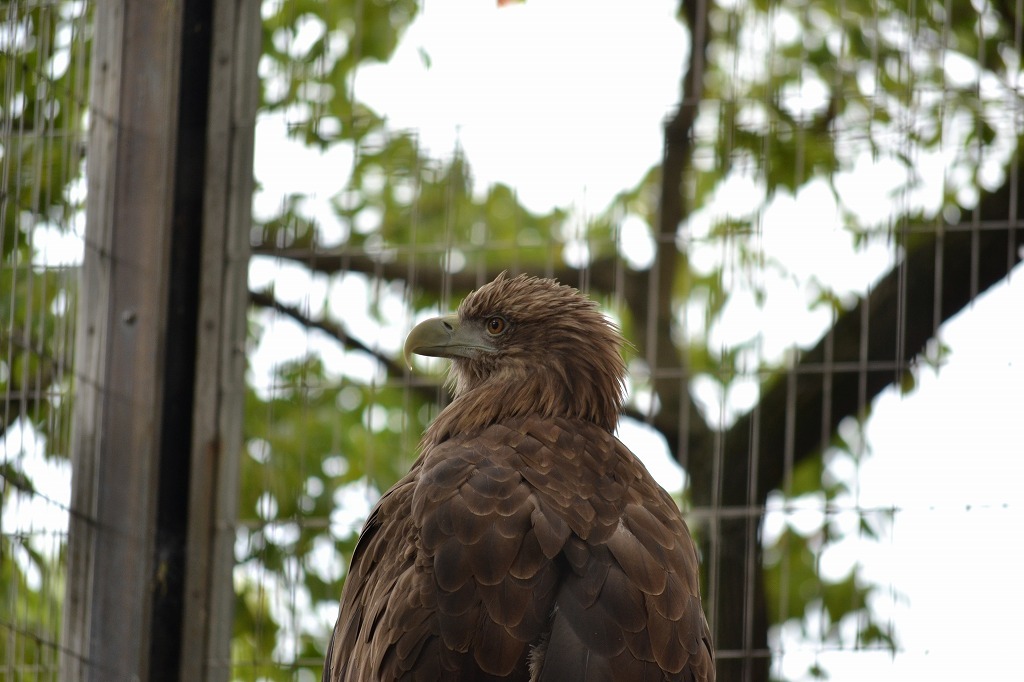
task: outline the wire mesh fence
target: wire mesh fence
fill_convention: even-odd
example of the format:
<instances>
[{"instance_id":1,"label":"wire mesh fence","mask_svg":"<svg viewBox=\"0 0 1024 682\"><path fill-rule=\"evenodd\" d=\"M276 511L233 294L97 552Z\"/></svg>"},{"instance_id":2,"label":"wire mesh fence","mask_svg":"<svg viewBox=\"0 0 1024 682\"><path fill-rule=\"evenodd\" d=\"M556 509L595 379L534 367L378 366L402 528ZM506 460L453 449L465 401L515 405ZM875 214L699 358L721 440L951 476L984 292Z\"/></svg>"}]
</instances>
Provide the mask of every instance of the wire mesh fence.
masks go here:
<instances>
[{"instance_id":1,"label":"wire mesh fence","mask_svg":"<svg viewBox=\"0 0 1024 682\"><path fill-rule=\"evenodd\" d=\"M47 2L11 2L0 9L0 173L0 326L0 525L3 529L0 550L0 676L4 679L57 679L71 472L68 458L74 378L72 368L77 296L76 265L80 262L84 225L84 151L87 103L89 10L85 3Z\"/></svg>"},{"instance_id":2,"label":"wire mesh fence","mask_svg":"<svg viewBox=\"0 0 1024 682\"><path fill-rule=\"evenodd\" d=\"M497 10L399 2L302 3L263 1L262 103L256 127L247 384L235 551L231 679L317 680L356 535L375 501L415 460L418 437L448 399L440 361L402 360L403 336L420 318L453 309L468 292L504 271L555 277L595 298L631 340L629 397L619 434L681 503L700 547L705 605L717 646L719 680L1005 677L1010 639L987 644L985 662L963 658L964 643L937 625L984 616L1007 631L1024 598L1011 569L1012 530L1024 520L1017 413L1024 404L1024 315L1019 273L1024 231L1018 216L1022 3L665 3L657 12L571 6L560 16L542 2ZM0 33L3 117L0 256L3 532L3 679L56 679L66 561L75 292L84 236L83 150L92 3L54 1L8 3ZM633 169L609 183L590 171L611 164ZM585 113L562 115L591 90L600 94ZM614 138L641 148L647 132L655 139L635 161ZM444 32L458 18L476 31Z\"/></svg>"},{"instance_id":3,"label":"wire mesh fence","mask_svg":"<svg viewBox=\"0 0 1024 682\"><path fill-rule=\"evenodd\" d=\"M556 18L537 8L555 36L513 13L503 19L470 12L477 34L467 40L437 27L453 17L434 5L423 8L392 56L393 80L375 66L339 79L336 53L358 62L381 49L368 34L375 17L335 27L336 14L294 20L282 3L267 17L273 49L261 71L274 92L329 83L334 95L282 100L263 112L267 165L262 168L253 278L260 341L253 356L259 408L245 463L264 477L240 512L251 519L238 580L267 628L262 668L257 647L247 653L261 675L286 662L297 679L315 676L359 521L409 461L414 439L446 399L433 363L404 369L398 359L403 332L428 313L446 310L503 269L557 277L597 298L632 340L630 398L621 434L679 496L701 541L707 605L718 648L720 679L895 678L964 668L935 650L942 638L924 622L958 563L943 555L938 530L949 524L950 542L964 542L975 524L1007 529L1020 518L1020 495L1004 488L995 503L982 480L1019 473L1012 436L998 428L1022 402L1011 347L1022 331L1016 318L1000 328L1001 350L973 369L969 327L984 328L987 309L1019 307L1019 287L1012 284L948 322L1019 263L1018 174L1020 12L1008 4L694 3L682 5L683 30L651 60L679 58L684 99L667 109L659 171L637 174L607 201L597 192L562 191L560 209L537 210L530 183L558 185L557 175L584 157L577 138L602 148L608 163L628 162L601 131L629 129L625 120L595 112L634 93L593 51L574 61L592 33L624 65L631 24L616 25L611 39L578 8ZM322 154L291 158L326 180L312 191L279 180L272 167L271 129L321 144ZM951 444L981 421L990 425L976 473L967 474ZM560 118L560 87L545 88L544 70L569 93L600 89L605 104ZM556 133L539 142L526 138L531 113L515 104L530 91ZM506 186L487 158L495 147L509 179L528 166L517 186ZM985 408L963 405L961 391L1000 396ZM474 93L463 100L445 86L445 73ZM655 65L630 74L655 90ZM429 100L429 93L465 108L465 118ZM321 410L333 416L321 433L311 428ZM433 116L450 124L454 137L438 136ZM632 31L655 44L654 23ZM930 562L934 575L924 581L910 576ZM993 584L1008 589L1006 573L996 571ZM418 46L425 66L409 65ZM607 78L595 86L590 68ZM544 154L543 146L576 154Z\"/></svg>"}]
</instances>

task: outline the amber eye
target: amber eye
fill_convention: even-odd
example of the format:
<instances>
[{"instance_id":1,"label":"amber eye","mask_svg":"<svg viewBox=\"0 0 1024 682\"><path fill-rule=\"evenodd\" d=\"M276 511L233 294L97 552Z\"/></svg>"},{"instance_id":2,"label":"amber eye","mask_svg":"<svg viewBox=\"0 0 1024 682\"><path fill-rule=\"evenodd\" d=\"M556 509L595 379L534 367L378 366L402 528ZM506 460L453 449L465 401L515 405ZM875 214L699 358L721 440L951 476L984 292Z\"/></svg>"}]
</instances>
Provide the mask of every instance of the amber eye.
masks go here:
<instances>
[{"instance_id":1,"label":"amber eye","mask_svg":"<svg viewBox=\"0 0 1024 682\"><path fill-rule=\"evenodd\" d=\"M486 328L489 334L496 336L504 332L507 327L507 323L505 319L499 316L494 316L487 319L485 323Z\"/></svg>"}]
</instances>

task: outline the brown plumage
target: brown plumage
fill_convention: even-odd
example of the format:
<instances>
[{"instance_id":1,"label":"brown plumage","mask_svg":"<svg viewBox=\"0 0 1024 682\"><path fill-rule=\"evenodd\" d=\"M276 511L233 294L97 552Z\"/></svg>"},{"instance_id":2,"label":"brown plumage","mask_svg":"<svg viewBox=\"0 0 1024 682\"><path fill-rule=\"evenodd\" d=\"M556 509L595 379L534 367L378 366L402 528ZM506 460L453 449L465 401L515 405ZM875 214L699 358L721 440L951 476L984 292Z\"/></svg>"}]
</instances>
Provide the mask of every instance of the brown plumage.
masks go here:
<instances>
[{"instance_id":1,"label":"brown plumage","mask_svg":"<svg viewBox=\"0 0 1024 682\"><path fill-rule=\"evenodd\" d=\"M457 315L428 320L411 331L405 352L451 358L455 398L428 428L412 470L382 497L367 520L353 556L323 674L324 682L387 680L714 681L711 637L699 600L697 553L676 504L613 433L623 401L624 366L619 331L578 291L547 279L501 276L466 297Z\"/></svg>"}]
</instances>

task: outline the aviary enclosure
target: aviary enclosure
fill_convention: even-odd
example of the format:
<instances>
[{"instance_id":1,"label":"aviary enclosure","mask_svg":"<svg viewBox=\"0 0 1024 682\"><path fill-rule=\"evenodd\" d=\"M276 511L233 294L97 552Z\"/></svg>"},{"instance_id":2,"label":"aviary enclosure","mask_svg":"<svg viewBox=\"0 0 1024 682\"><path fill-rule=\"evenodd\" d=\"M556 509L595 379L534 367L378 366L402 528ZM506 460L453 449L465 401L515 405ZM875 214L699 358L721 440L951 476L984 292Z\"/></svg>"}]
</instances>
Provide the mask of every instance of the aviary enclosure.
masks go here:
<instances>
[{"instance_id":1,"label":"aviary enclosure","mask_svg":"<svg viewBox=\"0 0 1024 682\"><path fill-rule=\"evenodd\" d=\"M351 550L369 507L414 459L419 435L447 399L440 362L403 363L400 349L407 330L504 270L556 277L596 298L631 340L629 400L620 433L677 498L700 544L704 594L722 680L999 679L1009 676L1024 593L1015 567L1024 508L1020 415L1024 406L1024 229L1020 217L1024 4L1019 0L768 2L553 3L325 2L12 0L0 7L0 526L0 680L317 680Z\"/></svg>"}]
</instances>

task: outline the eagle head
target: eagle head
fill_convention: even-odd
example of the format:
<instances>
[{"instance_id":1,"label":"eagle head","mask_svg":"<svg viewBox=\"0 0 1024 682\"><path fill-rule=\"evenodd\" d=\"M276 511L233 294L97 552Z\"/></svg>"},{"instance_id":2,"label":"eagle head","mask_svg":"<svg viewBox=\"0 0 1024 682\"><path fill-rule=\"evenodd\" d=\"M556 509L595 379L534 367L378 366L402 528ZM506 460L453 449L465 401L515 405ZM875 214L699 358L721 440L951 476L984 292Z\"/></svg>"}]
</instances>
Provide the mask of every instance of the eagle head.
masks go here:
<instances>
[{"instance_id":1,"label":"eagle head","mask_svg":"<svg viewBox=\"0 0 1024 682\"><path fill-rule=\"evenodd\" d=\"M609 431L614 430L624 397L625 365L621 355L623 339L616 326L602 314L595 303L575 289L553 280L522 275L510 279L503 273L494 280L465 297L456 314L426 320L411 330L405 345L406 360L412 353L452 359L451 378L456 400L447 408L470 413L484 426L502 418L535 414L582 419L598 424ZM459 430L471 426L463 422Z\"/></svg>"}]
</instances>

